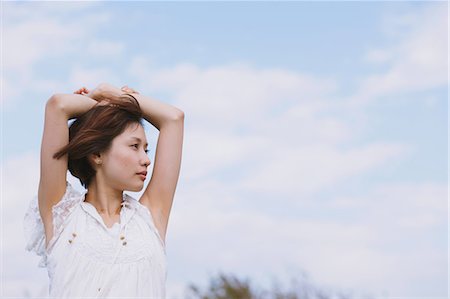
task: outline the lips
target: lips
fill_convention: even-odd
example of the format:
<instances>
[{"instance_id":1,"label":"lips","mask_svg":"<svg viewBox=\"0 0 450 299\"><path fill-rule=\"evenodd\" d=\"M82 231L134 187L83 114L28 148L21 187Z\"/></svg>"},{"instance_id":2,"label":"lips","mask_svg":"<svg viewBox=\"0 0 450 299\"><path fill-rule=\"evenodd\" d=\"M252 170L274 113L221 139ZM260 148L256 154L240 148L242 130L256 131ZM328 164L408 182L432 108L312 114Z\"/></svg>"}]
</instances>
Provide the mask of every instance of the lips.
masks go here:
<instances>
[{"instance_id":1,"label":"lips","mask_svg":"<svg viewBox=\"0 0 450 299\"><path fill-rule=\"evenodd\" d=\"M144 171L136 174L139 175L142 180L144 181L146 179L147 171Z\"/></svg>"}]
</instances>

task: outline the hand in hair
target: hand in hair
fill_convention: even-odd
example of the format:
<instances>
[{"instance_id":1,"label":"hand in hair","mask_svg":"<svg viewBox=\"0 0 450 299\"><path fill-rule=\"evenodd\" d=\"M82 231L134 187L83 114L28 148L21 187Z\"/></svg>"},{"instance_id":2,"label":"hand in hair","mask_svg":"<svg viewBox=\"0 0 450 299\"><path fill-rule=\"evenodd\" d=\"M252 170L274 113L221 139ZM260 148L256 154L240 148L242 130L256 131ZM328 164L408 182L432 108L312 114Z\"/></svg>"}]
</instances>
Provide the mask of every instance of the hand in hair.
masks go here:
<instances>
[{"instance_id":1,"label":"hand in hair","mask_svg":"<svg viewBox=\"0 0 450 299\"><path fill-rule=\"evenodd\" d=\"M74 90L74 94L76 94L85 95L89 93L89 90L85 87L83 85L83 87L75 91Z\"/></svg>"},{"instance_id":2,"label":"hand in hair","mask_svg":"<svg viewBox=\"0 0 450 299\"><path fill-rule=\"evenodd\" d=\"M88 97L90 97L98 102L99 102L110 99L116 99L122 95L123 93L121 90L107 83L100 83L97 87L87 94Z\"/></svg>"},{"instance_id":3,"label":"hand in hair","mask_svg":"<svg viewBox=\"0 0 450 299\"><path fill-rule=\"evenodd\" d=\"M135 93L133 94L138 94L140 93L131 88L126 85L121 88L121 89L123 92L132 94Z\"/></svg>"},{"instance_id":4,"label":"hand in hair","mask_svg":"<svg viewBox=\"0 0 450 299\"><path fill-rule=\"evenodd\" d=\"M138 94L140 93L126 85L119 89L107 83L101 83L94 89L90 91L84 86L78 90L74 91L74 94L84 95L91 98L96 101L99 106L106 105L117 106L117 103L129 98L124 98L124 94Z\"/></svg>"}]
</instances>

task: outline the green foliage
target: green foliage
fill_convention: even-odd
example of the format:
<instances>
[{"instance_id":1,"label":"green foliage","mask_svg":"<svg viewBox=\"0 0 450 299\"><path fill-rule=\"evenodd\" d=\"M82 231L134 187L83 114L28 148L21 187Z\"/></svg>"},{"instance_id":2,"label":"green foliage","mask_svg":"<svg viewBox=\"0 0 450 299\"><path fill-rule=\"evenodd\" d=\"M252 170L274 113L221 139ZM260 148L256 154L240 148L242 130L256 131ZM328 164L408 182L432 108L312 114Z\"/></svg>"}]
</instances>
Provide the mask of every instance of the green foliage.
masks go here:
<instances>
[{"instance_id":1,"label":"green foliage","mask_svg":"<svg viewBox=\"0 0 450 299\"><path fill-rule=\"evenodd\" d=\"M240 279L232 274L228 275L220 273L216 277L212 277L206 290L202 290L197 286L193 284L188 284L186 298L191 299L348 299L352 298L350 294L338 293L319 288L306 281L301 282L297 279L291 280L291 288L283 290L276 281L271 290L264 290L252 285L249 279ZM358 299L364 298L368 299L373 297L359 295Z\"/></svg>"},{"instance_id":2,"label":"green foliage","mask_svg":"<svg viewBox=\"0 0 450 299\"><path fill-rule=\"evenodd\" d=\"M255 295L256 290L253 290L248 280L240 280L230 275L228 277L224 274L219 274L218 278L212 277L210 281L210 285L208 291L202 293L198 286L192 285L188 286L190 294L187 296L193 296L189 298L202 299L255 299L260 298Z\"/></svg>"}]
</instances>

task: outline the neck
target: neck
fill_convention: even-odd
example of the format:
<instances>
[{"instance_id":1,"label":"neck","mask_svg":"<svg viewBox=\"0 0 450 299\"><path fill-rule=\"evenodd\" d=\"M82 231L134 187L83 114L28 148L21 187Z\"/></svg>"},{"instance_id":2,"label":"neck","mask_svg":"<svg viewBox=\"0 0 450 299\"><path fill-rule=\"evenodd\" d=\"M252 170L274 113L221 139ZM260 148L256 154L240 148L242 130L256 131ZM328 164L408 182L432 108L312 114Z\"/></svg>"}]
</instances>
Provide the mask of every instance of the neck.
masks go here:
<instances>
[{"instance_id":1,"label":"neck","mask_svg":"<svg viewBox=\"0 0 450 299\"><path fill-rule=\"evenodd\" d=\"M85 201L93 205L97 210L99 214L108 216L112 216L119 215L121 210L121 206L123 199L123 191L121 190L114 189L109 186L105 184L100 184L94 180L93 180L89 186L86 194Z\"/></svg>"}]
</instances>

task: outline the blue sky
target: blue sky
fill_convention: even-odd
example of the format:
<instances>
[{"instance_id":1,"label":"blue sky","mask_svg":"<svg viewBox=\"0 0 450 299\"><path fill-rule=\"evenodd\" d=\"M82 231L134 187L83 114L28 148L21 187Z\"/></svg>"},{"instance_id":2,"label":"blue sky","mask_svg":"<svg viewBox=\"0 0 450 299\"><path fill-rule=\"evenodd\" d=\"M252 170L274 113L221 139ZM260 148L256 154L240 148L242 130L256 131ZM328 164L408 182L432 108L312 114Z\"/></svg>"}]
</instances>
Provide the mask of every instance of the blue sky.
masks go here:
<instances>
[{"instance_id":1,"label":"blue sky","mask_svg":"<svg viewBox=\"0 0 450 299\"><path fill-rule=\"evenodd\" d=\"M167 234L169 298L181 298L187 282L206 283L210 273L221 270L252 278L268 289L270 276L286 280L300 269L305 271L320 285L389 297L442 297L447 293L448 74L448 22L446 2L406 2L3 2L2 7L2 162L3 168L2 193L3 217L2 227L4 255L3 296L20 296L22 286L28 286L30 294L43 294L47 280L45 270L35 268L38 259L25 251L20 228L22 216L28 202L37 191L40 142L42 134L45 101L54 93L70 93L82 86L90 88L103 81L119 86L127 84L137 90L180 108L186 113L185 138L181 173ZM148 124L146 132L152 161L158 132Z\"/></svg>"}]
</instances>

